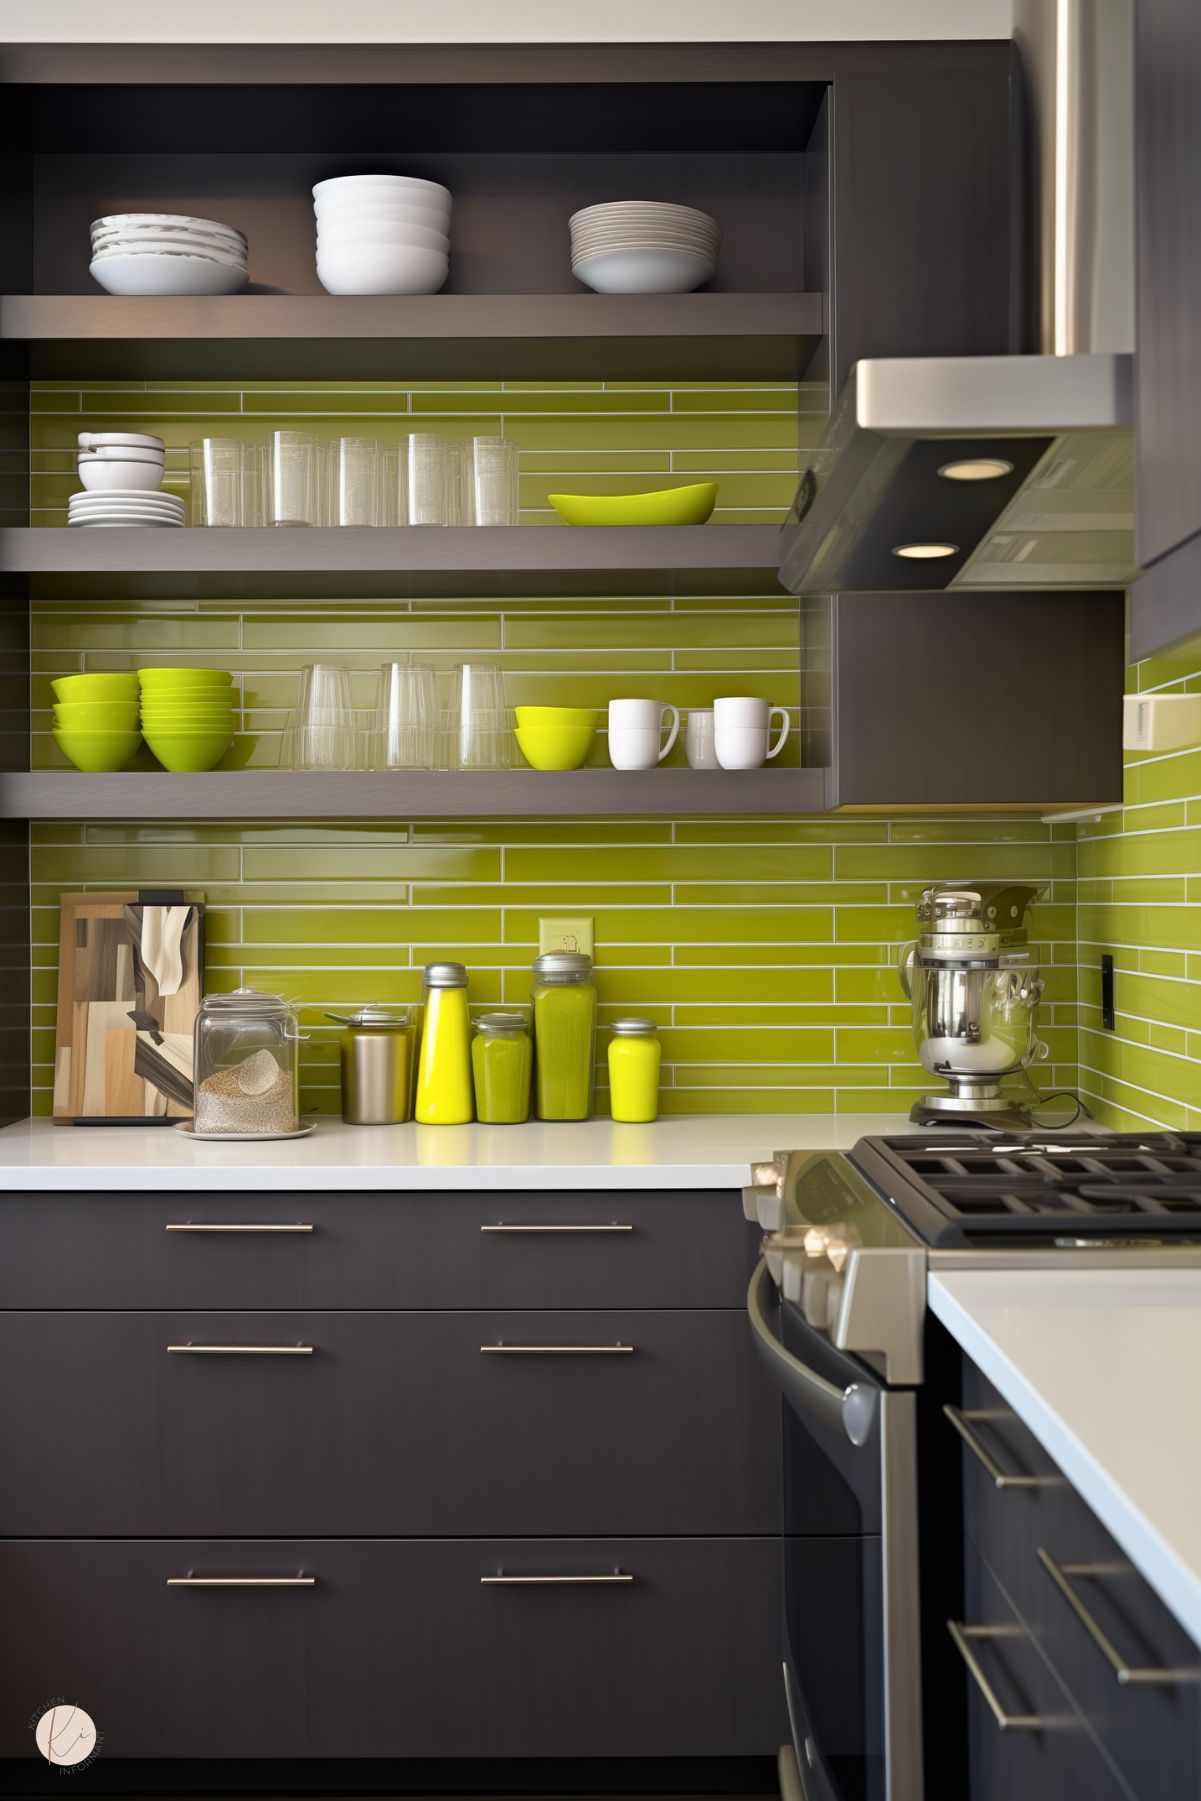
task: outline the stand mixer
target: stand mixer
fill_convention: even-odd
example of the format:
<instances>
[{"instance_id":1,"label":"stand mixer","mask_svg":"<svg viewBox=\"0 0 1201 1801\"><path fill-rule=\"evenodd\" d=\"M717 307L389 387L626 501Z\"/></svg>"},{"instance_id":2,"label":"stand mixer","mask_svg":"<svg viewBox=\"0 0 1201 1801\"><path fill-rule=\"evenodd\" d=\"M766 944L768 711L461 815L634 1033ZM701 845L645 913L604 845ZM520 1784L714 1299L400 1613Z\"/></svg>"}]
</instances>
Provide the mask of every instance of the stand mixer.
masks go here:
<instances>
[{"instance_id":1,"label":"stand mixer","mask_svg":"<svg viewBox=\"0 0 1201 1801\"><path fill-rule=\"evenodd\" d=\"M911 1109L910 1118L919 1125L945 1124L1028 1131L1034 1124L1029 1107L1001 1090L1001 1080L1049 1056L1049 1047L1035 1035L1035 1018L1044 984L1028 940L1027 917L1041 889L1026 885L987 883L970 885L940 884L925 889L915 909L921 935L902 949L898 970L901 987L912 1005L914 1041L924 1070L947 1081L947 1089L922 1096Z\"/></svg>"}]
</instances>

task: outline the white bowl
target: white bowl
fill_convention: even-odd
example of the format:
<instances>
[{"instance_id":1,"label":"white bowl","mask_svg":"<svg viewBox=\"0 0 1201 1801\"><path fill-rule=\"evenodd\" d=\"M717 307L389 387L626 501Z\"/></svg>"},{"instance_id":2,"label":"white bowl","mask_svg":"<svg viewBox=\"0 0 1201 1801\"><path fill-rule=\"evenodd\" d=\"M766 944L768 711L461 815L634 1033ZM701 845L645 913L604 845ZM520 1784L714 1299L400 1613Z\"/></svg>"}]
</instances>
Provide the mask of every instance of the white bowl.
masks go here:
<instances>
[{"instance_id":1,"label":"white bowl","mask_svg":"<svg viewBox=\"0 0 1201 1801\"><path fill-rule=\"evenodd\" d=\"M378 203L331 204L314 208L315 216L321 228L327 225L386 223L419 225L431 229L444 231L448 228L452 208L382 202Z\"/></svg>"},{"instance_id":2,"label":"white bowl","mask_svg":"<svg viewBox=\"0 0 1201 1801\"><path fill-rule=\"evenodd\" d=\"M104 446L94 450L81 450L76 453L77 463L96 462L126 461L150 464L162 470L165 463L165 453L142 449L130 446Z\"/></svg>"},{"instance_id":3,"label":"white bowl","mask_svg":"<svg viewBox=\"0 0 1201 1801\"><path fill-rule=\"evenodd\" d=\"M453 202L451 191L441 184L420 178L394 175L355 175L324 180L313 187L312 192L315 204L322 205L329 199L354 198L376 200L410 194L412 203L449 208Z\"/></svg>"},{"instance_id":4,"label":"white bowl","mask_svg":"<svg viewBox=\"0 0 1201 1801\"><path fill-rule=\"evenodd\" d=\"M101 287L113 295L190 296L233 294L245 287L248 280L247 271L205 258L183 255L132 254L104 256L90 263L90 272Z\"/></svg>"},{"instance_id":5,"label":"white bowl","mask_svg":"<svg viewBox=\"0 0 1201 1801\"><path fill-rule=\"evenodd\" d=\"M657 250L611 252L573 265L573 274L586 285L599 293L681 293L693 291L712 278L716 268L715 262L677 251Z\"/></svg>"},{"instance_id":6,"label":"white bowl","mask_svg":"<svg viewBox=\"0 0 1201 1801\"><path fill-rule=\"evenodd\" d=\"M81 450L95 453L115 447L125 447L136 448L141 451L152 451L161 456L165 454L165 441L155 435L117 432L96 432L84 431L77 434L77 444Z\"/></svg>"},{"instance_id":7,"label":"white bowl","mask_svg":"<svg viewBox=\"0 0 1201 1801\"><path fill-rule=\"evenodd\" d=\"M159 463L134 461L111 461L95 458L80 458L78 471L84 490L95 491L124 490L159 490L164 467Z\"/></svg>"},{"instance_id":8,"label":"white bowl","mask_svg":"<svg viewBox=\"0 0 1201 1801\"><path fill-rule=\"evenodd\" d=\"M191 216L149 212L141 213L127 213L103 216L93 222L90 228L93 234L100 230L129 227L168 227L197 229L212 233L229 236L246 244L246 236L236 228L211 220Z\"/></svg>"},{"instance_id":9,"label":"white bowl","mask_svg":"<svg viewBox=\"0 0 1201 1801\"><path fill-rule=\"evenodd\" d=\"M331 294L427 294L439 291L448 277L449 258L428 248L384 245L363 245L353 249L341 248L320 252L317 258L317 273L323 287Z\"/></svg>"},{"instance_id":10,"label":"white bowl","mask_svg":"<svg viewBox=\"0 0 1201 1801\"><path fill-rule=\"evenodd\" d=\"M316 242L319 255L344 248L352 249L360 245L406 245L428 249L444 256L449 254L450 238L445 232L435 231L422 226L377 224L327 227L323 223L318 229Z\"/></svg>"}]
</instances>

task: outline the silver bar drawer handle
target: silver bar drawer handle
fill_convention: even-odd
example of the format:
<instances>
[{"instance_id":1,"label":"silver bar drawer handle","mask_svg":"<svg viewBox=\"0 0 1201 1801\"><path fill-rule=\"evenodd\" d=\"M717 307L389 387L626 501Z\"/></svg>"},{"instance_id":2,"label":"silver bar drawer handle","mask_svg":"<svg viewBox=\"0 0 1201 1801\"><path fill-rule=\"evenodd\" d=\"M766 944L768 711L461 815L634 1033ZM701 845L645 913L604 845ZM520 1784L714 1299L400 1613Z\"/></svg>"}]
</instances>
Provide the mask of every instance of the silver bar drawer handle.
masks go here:
<instances>
[{"instance_id":1,"label":"silver bar drawer handle","mask_svg":"<svg viewBox=\"0 0 1201 1801\"><path fill-rule=\"evenodd\" d=\"M563 1586L586 1585L629 1585L635 1581L632 1574L616 1569L610 1573L573 1575L555 1574L542 1575L536 1574L510 1574L500 1571L493 1575L486 1575L479 1578L482 1586Z\"/></svg>"},{"instance_id":2,"label":"silver bar drawer handle","mask_svg":"<svg viewBox=\"0 0 1201 1801\"><path fill-rule=\"evenodd\" d=\"M1048 1723L1042 1715L1008 1714L984 1672L971 1641L1022 1636L1020 1628L1001 1625L986 1625L970 1626L954 1620L947 1620L948 1631L973 1680L1001 1730L1039 1731Z\"/></svg>"},{"instance_id":3,"label":"silver bar drawer handle","mask_svg":"<svg viewBox=\"0 0 1201 1801\"><path fill-rule=\"evenodd\" d=\"M479 1346L481 1354L510 1355L616 1355L633 1354L633 1345L620 1343L608 1344L513 1344L498 1343Z\"/></svg>"},{"instance_id":4,"label":"silver bar drawer handle","mask_svg":"<svg viewBox=\"0 0 1201 1801\"><path fill-rule=\"evenodd\" d=\"M1011 1416L982 1410L964 1412L948 1403L943 1408L944 1415L985 1470L998 1490L1021 1489L1034 1489L1056 1485L1055 1478L1049 1476L1016 1474L1005 1471L997 1462L973 1428L973 1423Z\"/></svg>"},{"instance_id":5,"label":"silver bar drawer handle","mask_svg":"<svg viewBox=\"0 0 1201 1801\"><path fill-rule=\"evenodd\" d=\"M183 1344L170 1344L166 1347L168 1354L205 1355L264 1356L312 1356L314 1348L311 1344L282 1345L202 1344L190 1343Z\"/></svg>"},{"instance_id":6,"label":"silver bar drawer handle","mask_svg":"<svg viewBox=\"0 0 1201 1801\"><path fill-rule=\"evenodd\" d=\"M167 1587L196 1588L310 1588L316 1585L316 1577L301 1575L290 1577L200 1577L189 1572L186 1576L167 1578Z\"/></svg>"},{"instance_id":7,"label":"silver bar drawer handle","mask_svg":"<svg viewBox=\"0 0 1201 1801\"><path fill-rule=\"evenodd\" d=\"M1041 1546L1037 1551L1038 1560L1106 1660L1121 1685L1172 1686L1201 1681L1201 1667L1172 1668L1165 1666L1134 1667L1126 1661L1084 1603L1071 1582L1073 1577L1098 1577L1133 1574L1130 1566L1099 1562L1058 1564Z\"/></svg>"},{"instance_id":8,"label":"silver bar drawer handle","mask_svg":"<svg viewBox=\"0 0 1201 1801\"><path fill-rule=\"evenodd\" d=\"M572 1233L630 1233L634 1230L632 1224L618 1222L588 1223L514 1223L500 1221L480 1225L480 1232L486 1234L521 1234L530 1235Z\"/></svg>"},{"instance_id":9,"label":"silver bar drawer handle","mask_svg":"<svg viewBox=\"0 0 1201 1801\"><path fill-rule=\"evenodd\" d=\"M260 1223L205 1222L188 1221L167 1223L164 1229L169 1233L192 1233L311 1234L314 1230L313 1224L305 1222Z\"/></svg>"}]
</instances>

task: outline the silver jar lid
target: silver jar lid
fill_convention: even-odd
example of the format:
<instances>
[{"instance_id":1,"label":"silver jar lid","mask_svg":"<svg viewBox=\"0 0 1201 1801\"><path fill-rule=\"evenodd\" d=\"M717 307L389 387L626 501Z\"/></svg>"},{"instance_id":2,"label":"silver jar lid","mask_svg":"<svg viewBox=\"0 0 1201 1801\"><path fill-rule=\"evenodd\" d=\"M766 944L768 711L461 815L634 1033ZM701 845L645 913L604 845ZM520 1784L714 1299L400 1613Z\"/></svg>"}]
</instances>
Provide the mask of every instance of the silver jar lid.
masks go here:
<instances>
[{"instance_id":1,"label":"silver jar lid","mask_svg":"<svg viewBox=\"0 0 1201 1801\"><path fill-rule=\"evenodd\" d=\"M561 980L591 974L593 965L591 957L587 953L564 952L543 953L534 961L533 972L538 977Z\"/></svg>"},{"instance_id":2,"label":"silver jar lid","mask_svg":"<svg viewBox=\"0 0 1201 1801\"><path fill-rule=\"evenodd\" d=\"M649 1019L637 1017L630 1017L614 1021L610 1028L613 1035L622 1037L653 1036L657 1030L655 1022Z\"/></svg>"},{"instance_id":3,"label":"silver jar lid","mask_svg":"<svg viewBox=\"0 0 1201 1801\"><path fill-rule=\"evenodd\" d=\"M351 1029L399 1030L408 1028L411 1020L410 1009L368 1005L349 1015L327 1013L325 1018Z\"/></svg>"},{"instance_id":4,"label":"silver jar lid","mask_svg":"<svg viewBox=\"0 0 1201 1801\"><path fill-rule=\"evenodd\" d=\"M450 961L428 963L424 968L423 977L425 986L431 988L465 988L469 982L466 967L461 963Z\"/></svg>"},{"instance_id":5,"label":"silver jar lid","mask_svg":"<svg viewBox=\"0 0 1201 1801\"><path fill-rule=\"evenodd\" d=\"M245 987L226 993L209 994L204 996L200 1010L204 1012L231 1012L262 1015L291 1014L293 1010L291 1004L279 996Z\"/></svg>"},{"instance_id":6,"label":"silver jar lid","mask_svg":"<svg viewBox=\"0 0 1201 1801\"><path fill-rule=\"evenodd\" d=\"M496 1013L488 1013L477 1016L474 1023L477 1030L486 1034L501 1034L527 1030L528 1022L526 1016L522 1014Z\"/></svg>"}]
</instances>

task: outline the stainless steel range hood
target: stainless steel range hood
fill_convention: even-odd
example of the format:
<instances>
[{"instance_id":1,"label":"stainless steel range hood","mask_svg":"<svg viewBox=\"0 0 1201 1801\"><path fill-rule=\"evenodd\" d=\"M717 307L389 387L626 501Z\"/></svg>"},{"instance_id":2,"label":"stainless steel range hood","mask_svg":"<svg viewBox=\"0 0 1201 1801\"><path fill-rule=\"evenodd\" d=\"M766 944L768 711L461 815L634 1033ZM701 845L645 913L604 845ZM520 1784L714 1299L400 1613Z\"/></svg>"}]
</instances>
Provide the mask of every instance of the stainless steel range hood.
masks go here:
<instances>
[{"instance_id":1,"label":"stainless steel range hood","mask_svg":"<svg viewBox=\"0 0 1201 1801\"><path fill-rule=\"evenodd\" d=\"M835 406L822 441L803 471L782 544L781 579L796 594L913 588L989 589L1126 585L1134 576L1132 91L1130 0L1017 0L1015 22L1030 130L1030 210L1037 224L1042 354L952 358L884 358L859 361Z\"/></svg>"}]
</instances>

